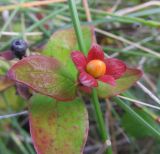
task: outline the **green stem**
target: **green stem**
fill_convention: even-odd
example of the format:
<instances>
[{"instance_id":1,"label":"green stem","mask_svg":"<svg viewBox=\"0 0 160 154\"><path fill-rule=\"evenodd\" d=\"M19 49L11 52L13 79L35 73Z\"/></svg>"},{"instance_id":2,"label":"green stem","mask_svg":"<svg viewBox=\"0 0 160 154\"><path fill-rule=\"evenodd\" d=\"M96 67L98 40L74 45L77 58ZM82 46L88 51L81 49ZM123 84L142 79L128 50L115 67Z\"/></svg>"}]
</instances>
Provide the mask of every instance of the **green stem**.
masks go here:
<instances>
[{"instance_id":1,"label":"green stem","mask_svg":"<svg viewBox=\"0 0 160 154\"><path fill-rule=\"evenodd\" d=\"M82 33L79 19L76 7L75 1L73 0L68 0L69 5L71 13L72 20L74 27L78 42L80 50L85 54L87 52L86 49L83 38L83 34Z\"/></svg>"},{"instance_id":2,"label":"green stem","mask_svg":"<svg viewBox=\"0 0 160 154\"><path fill-rule=\"evenodd\" d=\"M101 137L103 142L106 142L108 139L110 142L109 135L110 134L108 134L106 129L104 120L101 109L97 93L96 89L94 88L92 92L92 102L95 110L97 122L98 122L99 129L101 133ZM112 150L111 145L108 145L107 152L107 154L112 154Z\"/></svg>"},{"instance_id":3,"label":"green stem","mask_svg":"<svg viewBox=\"0 0 160 154\"><path fill-rule=\"evenodd\" d=\"M101 131L101 136L103 141L105 141L108 137L104 122L103 116L101 110L99 103L98 96L97 98L97 93L96 89L93 89L92 94L92 100L95 111L97 116L96 117L99 124L99 128Z\"/></svg>"},{"instance_id":4,"label":"green stem","mask_svg":"<svg viewBox=\"0 0 160 154\"><path fill-rule=\"evenodd\" d=\"M84 40L83 38L83 34L82 33L79 19L77 11L76 5L74 0L68 0L69 5L71 13L73 23L74 27L78 42L80 50L83 51L84 54L87 53ZM95 110L96 116L97 121L99 126L100 131L102 134L102 138L103 142L107 141L108 138L109 140L108 134L106 130L104 121L102 113L100 106L96 89L93 89L92 98L92 102ZM107 151L108 154L112 154L112 150L110 146L109 147Z\"/></svg>"}]
</instances>

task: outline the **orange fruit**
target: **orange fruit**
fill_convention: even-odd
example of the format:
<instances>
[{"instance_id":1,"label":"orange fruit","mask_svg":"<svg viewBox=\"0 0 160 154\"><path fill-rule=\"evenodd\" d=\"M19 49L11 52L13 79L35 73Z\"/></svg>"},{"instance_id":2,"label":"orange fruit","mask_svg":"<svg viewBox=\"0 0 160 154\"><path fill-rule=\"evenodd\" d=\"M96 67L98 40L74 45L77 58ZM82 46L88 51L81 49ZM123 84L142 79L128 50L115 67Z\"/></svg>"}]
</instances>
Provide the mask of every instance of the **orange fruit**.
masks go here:
<instances>
[{"instance_id":1,"label":"orange fruit","mask_svg":"<svg viewBox=\"0 0 160 154\"><path fill-rule=\"evenodd\" d=\"M92 60L87 64L86 69L86 71L91 75L96 78L100 77L104 75L106 71L106 65L103 61L99 60Z\"/></svg>"}]
</instances>

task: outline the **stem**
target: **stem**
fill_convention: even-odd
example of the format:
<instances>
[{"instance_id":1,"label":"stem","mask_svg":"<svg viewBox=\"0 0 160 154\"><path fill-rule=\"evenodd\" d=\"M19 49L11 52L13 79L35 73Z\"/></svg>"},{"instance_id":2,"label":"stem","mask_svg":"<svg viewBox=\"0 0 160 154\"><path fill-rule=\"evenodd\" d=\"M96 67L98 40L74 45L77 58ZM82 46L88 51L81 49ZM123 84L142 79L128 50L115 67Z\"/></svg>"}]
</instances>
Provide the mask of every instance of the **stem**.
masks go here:
<instances>
[{"instance_id":1,"label":"stem","mask_svg":"<svg viewBox=\"0 0 160 154\"><path fill-rule=\"evenodd\" d=\"M109 145L107 153L110 154L112 154L112 150L110 145L111 145L110 141L108 137L109 136L106 130L104 121L102 113L100 106L96 89L93 89L92 96L92 102L95 110L96 116L97 121L99 126L100 131L102 134L102 139L104 143L105 141L108 147ZM83 38L83 35L81 30L80 23L77 11L76 5L74 0L68 0L69 5L71 13L72 19L72 20L74 27L78 42L80 50L83 51L84 54L87 53L85 45Z\"/></svg>"},{"instance_id":2,"label":"stem","mask_svg":"<svg viewBox=\"0 0 160 154\"><path fill-rule=\"evenodd\" d=\"M96 117L99 127L99 129L101 133L101 137L103 142L105 142L106 145L107 143L107 154L112 154L111 142L110 141L109 136L106 129L102 113L98 97L96 89L94 88L92 92L92 101L94 109L95 109Z\"/></svg>"},{"instance_id":3,"label":"stem","mask_svg":"<svg viewBox=\"0 0 160 154\"><path fill-rule=\"evenodd\" d=\"M105 141L108 137L104 122L103 116L101 110L99 103L98 96L97 98L97 93L96 89L93 89L92 94L92 100L94 108L96 113L96 117L99 124L99 128L101 131L101 136L103 141Z\"/></svg>"},{"instance_id":4,"label":"stem","mask_svg":"<svg viewBox=\"0 0 160 154\"><path fill-rule=\"evenodd\" d=\"M83 39L83 35L81 30L80 23L77 10L76 7L75 1L73 0L68 0L69 5L71 13L72 20L75 31L77 38L80 50L85 54L87 52L86 49L85 44Z\"/></svg>"}]
</instances>

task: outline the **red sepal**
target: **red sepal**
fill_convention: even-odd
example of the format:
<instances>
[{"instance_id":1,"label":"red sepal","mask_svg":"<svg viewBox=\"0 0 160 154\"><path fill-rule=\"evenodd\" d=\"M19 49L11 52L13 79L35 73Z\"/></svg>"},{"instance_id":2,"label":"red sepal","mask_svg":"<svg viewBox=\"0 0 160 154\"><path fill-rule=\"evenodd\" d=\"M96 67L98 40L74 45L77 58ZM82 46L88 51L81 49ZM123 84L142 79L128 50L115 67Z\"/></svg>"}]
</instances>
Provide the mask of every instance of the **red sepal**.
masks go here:
<instances>
[{"instance_id":1,"label":"red sepal","mask_svg":"<svg viewBox=\"0 0 160 154\"><path fill-rule=\"evenodd\" d=\"M107 83L113 86L117 85L116 84L116 82L114 78L115 77L113 77L109 75L105 75L101 77L100 76L99 80L105 83Z\"/></svg>"},{"instance_id":2,"label":"red sepal","mask_svg":"<svg viewBox=\"0 0 160 154\"><path fill-rule=\"evenodd\" d=\"M85 69L87 62L85 56L83 55L84 54L79 51L74 51L71 53L71 57L78 70L81 72L84 70L85 70Z\"/></svg>"},{"instance_id":3,"label":"red sepal","mask_svg":"<svg viewBox=\"0 0 160 154\"><path fill-rule=\"evenodd\" d=\"M101 46L98 45L98 44L94 44L92 45L87 57L88 62L95 59L104 60L104 53L101 47Z\"/></svg>"},{"instance_id":4,"label":"red sepal","mask_svg":"<svg viewBox=\"0 0 160 154\"><path fill-rule=\"evenodd\" d=\"M126 71L126 65L123 61L113 58L107 58L106 60L105 58L106 68L106 75L110 75L114 77L116 79L120 78Z\"/></svg>"},{"instance_id":5,"label":"red sepal","mask_svg":"<svg viewBox=\"0 0 160 154\"><path fill-rule=\"evenodd\" d=\"M81 84L87 87L97 87L98 85L98 84L97 80L87 73L85 72L81 72L79 76L79 80Z\"/></svg>"}]
</instances>

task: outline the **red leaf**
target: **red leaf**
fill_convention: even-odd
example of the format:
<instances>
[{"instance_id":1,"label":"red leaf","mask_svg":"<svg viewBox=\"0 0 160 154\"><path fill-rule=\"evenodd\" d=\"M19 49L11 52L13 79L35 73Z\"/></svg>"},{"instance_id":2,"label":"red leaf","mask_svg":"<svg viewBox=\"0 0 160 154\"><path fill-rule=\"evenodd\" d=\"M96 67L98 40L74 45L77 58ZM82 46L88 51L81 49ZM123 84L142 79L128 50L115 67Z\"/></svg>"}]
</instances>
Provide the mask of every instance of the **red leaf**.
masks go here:
<instances>
[{"instance_id":1,"label":"red leaf","mask_svg":"<svg viewBox=\"0 0 160 154\"><path fill-rule=\"evenodd\" d=\"M87 62L85 57L82 52L78 51L73 51L71 54L72 59L77 68L80 72L85 70L86 64Z\"/></svg>"},{"instance_id":2,"label":"red leaf","mask_svg":"<svg viewBox=\"0 0 160 154\"><path fill-rule=\"evenodd\" d=\"M98 44L94 44L91 46L91 50L90 48L87 59L88 61L96 59L104 60L104 52L101 47L101 46L98 45Z\"/></svg>"},{"instance_id":3,"label":"red leaf","mask_svg":"<svg viewBox=\"0 0 160 154\"><path fill-rule=\"evenodd\" d=\"M120 78L125 72L126 70L126 64L122 61L118 59L112 58L107 58L106 60L105 58L106 68L106 73L107 75L111 75L112 76L116 79Z\"/></svg>"},{"instance_id":4,"label":"red leaf","mask_svg":"<svg viewBox=\"0 0 160 154\"><path fill-rule=\"evenodd\" d=\"M44 56L38 55L34 56L31 56L24 58L17 63L9 70L8 75L11 79L24 84L30 87L36 91L45 95L47 95L56 99L65 101L74 99L75 98L76 88L74 82L68 75L64 70L60 64L56 59Z\"/></svg>"},{"instance_id":5,"label":"red leaf","mask_svg":"<svg viewBox=\"0 0 160 154\"><path fill-rule=\"evenodd\" d=\"M85 86L90 87L97 87L98 85L98 83L96 79L87 73L85 72L81 72L79 76L80 83Z\"/></svg>"}]
</instances>

